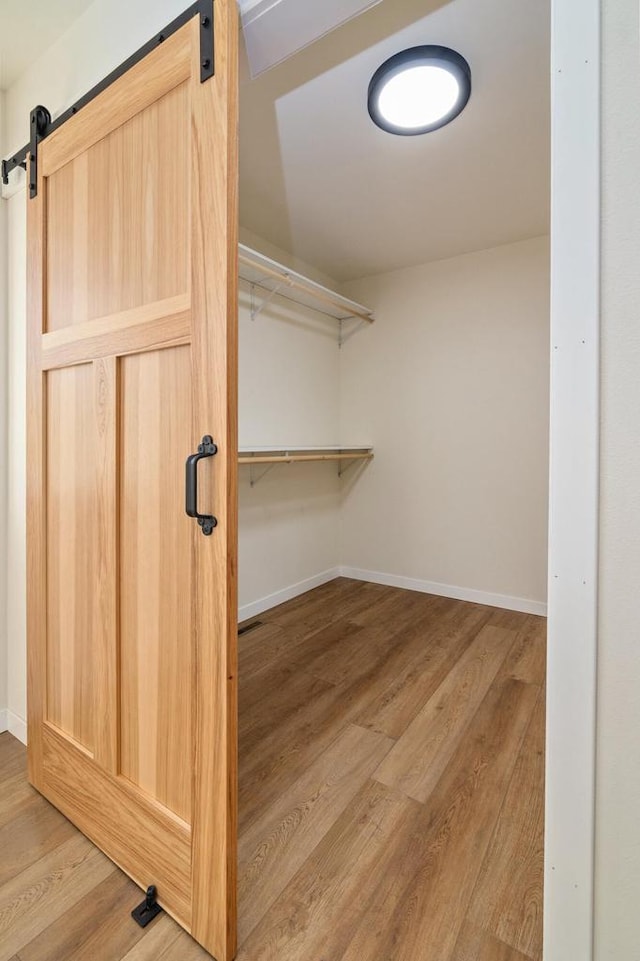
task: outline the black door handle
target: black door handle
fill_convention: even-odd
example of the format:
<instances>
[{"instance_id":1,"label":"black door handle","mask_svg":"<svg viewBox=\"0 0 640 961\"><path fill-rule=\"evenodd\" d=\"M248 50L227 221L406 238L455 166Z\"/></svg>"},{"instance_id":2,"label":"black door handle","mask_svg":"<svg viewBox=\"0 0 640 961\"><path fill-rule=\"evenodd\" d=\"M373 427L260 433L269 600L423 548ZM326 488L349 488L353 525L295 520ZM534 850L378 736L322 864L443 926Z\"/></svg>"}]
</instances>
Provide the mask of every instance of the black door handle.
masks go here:
<instances>
[{"instance_id":1,"label":"black door handle","mask_svg":"<svg viewBox=\"0 0 640 961\"><path fill-rule=\"evenodd\" d=\"M199 513L197 507L197 465L201 459L210 457L216 454L218 449L210 435L204 435L196 453L189 455L186 460L186 514L190 517L197 519L204 535L211 535L217 524L217 520L214 516Z\"/></svg>"}]
</instances>

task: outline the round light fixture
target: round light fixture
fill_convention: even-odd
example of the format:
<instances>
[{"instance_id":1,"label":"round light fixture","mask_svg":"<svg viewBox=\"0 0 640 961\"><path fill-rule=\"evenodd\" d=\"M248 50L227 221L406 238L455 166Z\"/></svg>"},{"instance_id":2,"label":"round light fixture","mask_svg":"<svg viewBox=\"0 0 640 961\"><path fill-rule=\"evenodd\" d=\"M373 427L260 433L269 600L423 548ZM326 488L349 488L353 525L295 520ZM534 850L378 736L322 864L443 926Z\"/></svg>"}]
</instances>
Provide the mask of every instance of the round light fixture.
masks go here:
<instances>
[{"instance_id":1,"label":"round light fixture","mask_svg":"<svg viewBox=\"0 0 640 961\"><path fill-rule=\"evenodd\" d=\"M393 56L380 66L371 79L368 92L368 110L373 121L384 130L395 134L408 136L426 133L443 126L459 115L468 102L471 92L471 71L468 63L460 54L444 46L427 45L407 49Z\"/></svg>"}]
</instances>

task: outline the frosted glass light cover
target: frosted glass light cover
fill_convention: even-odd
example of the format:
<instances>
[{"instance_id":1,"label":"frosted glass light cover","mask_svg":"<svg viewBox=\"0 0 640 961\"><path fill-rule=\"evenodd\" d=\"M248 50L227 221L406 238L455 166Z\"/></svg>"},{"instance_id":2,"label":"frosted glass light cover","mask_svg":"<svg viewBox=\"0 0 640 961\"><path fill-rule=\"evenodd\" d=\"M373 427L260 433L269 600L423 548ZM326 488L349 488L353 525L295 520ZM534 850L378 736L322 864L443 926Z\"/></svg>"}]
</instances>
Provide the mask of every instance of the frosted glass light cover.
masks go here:
<instances>
[{"instance_id":1,"label":"frosted glass light cover","mask_svg":"<svg viewBox=\"0 0 640 961\"><path fill-rule=\"evenodd\" d=\"M382 116L391 124L409 129L413 129L433 124L445 117L454 107L460 95L460 86L455 76L443 67L426 65L412 67L390 78L382 88L378 100L378 108Z\"/></svg>"},{"instance_id":2,"label":"frosted glass light cover","mask_svg":"<svg viewBox=\"0 0 640 961\"><path fill-rule=\"evenodd\" d=\"M453 120L465 108L471 93L471 72L468 62L457 52L443 46L427 45L401 51L384 62L373 75L368 89L368 109L373 122L387 132L402 135L417 135L437 129Z\"/></svg>"}]
</instances>

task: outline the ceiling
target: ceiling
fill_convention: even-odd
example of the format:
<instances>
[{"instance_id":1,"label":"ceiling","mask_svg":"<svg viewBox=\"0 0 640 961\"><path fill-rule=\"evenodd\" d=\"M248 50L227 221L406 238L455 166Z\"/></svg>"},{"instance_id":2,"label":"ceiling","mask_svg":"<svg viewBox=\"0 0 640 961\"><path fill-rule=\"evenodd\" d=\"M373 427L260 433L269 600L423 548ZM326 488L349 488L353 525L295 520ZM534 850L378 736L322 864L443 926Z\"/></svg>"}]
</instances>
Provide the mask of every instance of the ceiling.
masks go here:
<instances>
[{"instance_id":1,"label":"ceiling","mask_svg":"<svg viewBox=\"0 0 640 961\"><path fill-rule=\"evenodd\" d=\"M241 58L240 127L240 217L242 226L341 282L346 280L536 236L549 231L549 3L530 0L385 0L262 76L250 81L246 57ZM473 92L467 108L451 125L424 136L397 138L378 129L367 116L366 97L370 77L381 62L399 50L424 43L444 44L461 52L471 65Z\"/></svg>"},{"instance_id":2,"label":"ceiling","mask_svg":"<svg viewBox=\"0 0 640 961\"><path fill-rule=\"evenodd\" d=\"M242 29L252 78L281 62L313 42L382 0L282 0L238 0L242 18Z\"/></svg>"},{"instance_id":3,"label":"ceiling","mask_svg":"<svg viewBox=\"0 0 640 961\"><path fill-rule=\"evenodd\" d=\"M21 0L2 0L0 18L0 89L7 89L19 75L69 28L74 20L88 8L94 0Z\"/></svg>"}]
</instances>

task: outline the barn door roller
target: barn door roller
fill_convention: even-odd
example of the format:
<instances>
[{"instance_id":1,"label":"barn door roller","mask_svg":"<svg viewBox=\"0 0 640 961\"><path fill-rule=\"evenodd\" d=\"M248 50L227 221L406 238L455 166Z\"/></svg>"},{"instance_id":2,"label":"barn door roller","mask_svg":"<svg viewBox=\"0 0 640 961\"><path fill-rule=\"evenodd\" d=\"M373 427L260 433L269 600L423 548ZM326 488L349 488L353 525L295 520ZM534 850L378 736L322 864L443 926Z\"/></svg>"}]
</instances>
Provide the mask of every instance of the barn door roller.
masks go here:
<instances>
[{"instance_id":1,"label":"barn door roller","mask_svg":"<svg viewBox=\"0 0 640 961\"><path fill-rule=\"evenodd\" d=\"M30 157L28 174L30 199L37 195L37 160L38 144L90 102L139 61L188 22L195 16L199 17L200 27L200 80L204 82L214 76L214 0L197 0L193 4L128 58L113 71L54 120L48 110L40 105L32 110L30 116L30 142L11 157L1 162L2 183L8 185L10 173L19 167L27 171L27 157Z\"/></svg>"},{"instance_id":2,"label":"barn door roller","mask_svg":"<svg viewBox=\"0 0 640 961\"><path fill-rule=\"evenodd\" d=\"M31 199L37 195L37 167L38 145L46 134L48 126L51 124L51 116L47 108L40 105L32 110L30 116L29 172L28 176L29 182L29 194Z\"/></svg>"}]
</instances>

